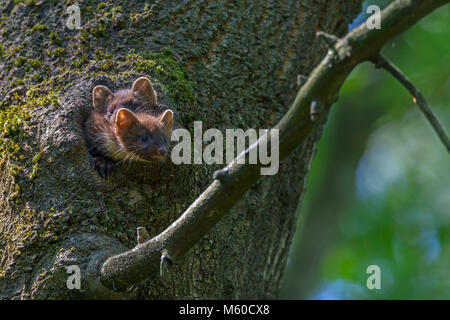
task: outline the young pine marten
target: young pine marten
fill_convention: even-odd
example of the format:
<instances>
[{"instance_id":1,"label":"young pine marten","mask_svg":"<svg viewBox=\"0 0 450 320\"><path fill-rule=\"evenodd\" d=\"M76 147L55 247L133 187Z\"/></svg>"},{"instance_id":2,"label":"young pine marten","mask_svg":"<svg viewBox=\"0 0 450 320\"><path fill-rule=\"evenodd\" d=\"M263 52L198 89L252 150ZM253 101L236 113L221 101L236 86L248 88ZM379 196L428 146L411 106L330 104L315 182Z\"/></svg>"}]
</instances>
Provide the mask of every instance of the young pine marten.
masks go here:
<instances>
[{"instance_id":1,"label":"young pine marten","mask_svg":"<svg viewBox=\"0 0 450 320\"><path fill-rule=\"evenodd\" d=\"M157 96L149 79L142 77L135 81L131 89L122 90L112 93L107 87L99 85L94 88L92 94L94 108L84 126L88 149L93 158L93 166L102 177L109 177L115 165L125 160L152 161L162 160L168 153L168 142L170 138L173 121L173 112L169 109L157 116L150 114L150 107L157 105Z\"/></svg>"}]
</instances>

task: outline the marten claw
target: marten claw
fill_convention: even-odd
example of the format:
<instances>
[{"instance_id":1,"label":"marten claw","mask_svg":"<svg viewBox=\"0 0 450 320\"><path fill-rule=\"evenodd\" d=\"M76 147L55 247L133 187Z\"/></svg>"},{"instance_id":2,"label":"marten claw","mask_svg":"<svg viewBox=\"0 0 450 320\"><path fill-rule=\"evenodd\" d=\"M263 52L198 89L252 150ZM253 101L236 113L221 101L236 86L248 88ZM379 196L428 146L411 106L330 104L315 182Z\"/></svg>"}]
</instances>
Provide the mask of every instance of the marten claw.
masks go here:
<instances>
[{"instance_id":1,"label":"marten claw","mask_svg":"<svg viewBox=\"0 0 450 320\"><path fill-rule=\"evenodd\" d=\"M93 165L94 169L98 171L99 175L103 178L109 178L111 175L113 170L114 164L114 163L111 159L102 157L94 157L93 160Z\"/></svg>"}]
</instances>

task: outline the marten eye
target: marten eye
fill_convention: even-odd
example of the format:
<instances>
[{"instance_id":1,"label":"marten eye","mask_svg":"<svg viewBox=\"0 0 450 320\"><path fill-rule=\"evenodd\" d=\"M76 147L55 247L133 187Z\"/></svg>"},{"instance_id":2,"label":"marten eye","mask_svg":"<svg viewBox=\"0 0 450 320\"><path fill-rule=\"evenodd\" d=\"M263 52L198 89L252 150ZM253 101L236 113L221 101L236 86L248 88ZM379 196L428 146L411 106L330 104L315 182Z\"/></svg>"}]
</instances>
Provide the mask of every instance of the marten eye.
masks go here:
<instances>
[{"instance_id":1,"label":"marten eye","mask_svg":"<svg viewBox=\"0 0 450 320\"><path fill-rule=\"evenodd\" d=\"M113 108L109 110L109 114L111 114L111 116L114 112L114 109Z\"/></svg>"},{"instance_id":2,"label":"marten eye","mask_svg":"<svg viewBox=\"0 0 450 320\"><path fill-rule=\"evenodd\" d=\"M148 139L149 141L148 136L144 135L145 136L140 136L140 138L139 139L144 142L148 141Z\"/></svg>"},{"instance_id":3,"label":"marten eye","mask_svg":"<svg viewBox=\"0 0 450 320\"><path fill-rule=\"evenodd\" d=\"M131 108L134 110L135 110L139 107L138 106L137 104L133 104Z\"/></svg>"}]
</instances>

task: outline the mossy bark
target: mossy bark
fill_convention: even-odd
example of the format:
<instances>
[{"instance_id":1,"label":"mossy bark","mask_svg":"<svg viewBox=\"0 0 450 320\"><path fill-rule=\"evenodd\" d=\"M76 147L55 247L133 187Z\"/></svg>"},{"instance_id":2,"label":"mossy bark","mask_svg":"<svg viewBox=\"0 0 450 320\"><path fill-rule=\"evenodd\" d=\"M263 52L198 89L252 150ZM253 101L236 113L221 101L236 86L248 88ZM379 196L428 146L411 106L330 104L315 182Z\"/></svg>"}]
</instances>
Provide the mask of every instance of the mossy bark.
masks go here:
<instances>
[{"instance_id":1,"label":"mossy bark","mask_svg":"<svg viewBox=\"0 0 450 320\"><path fill-rule=\"evenodd\" d=\"M146 227L152 237L157 235L179 216L211 181L213 172L221 166L193 165L174 166L170 161L161 164L147 165L133 163L119 166L110 180L102 180L91 168L82 130L82 124L91 107L91 89L99 83L114 89L129 86L139 76L148 76L156 83L161 102L175 111L176 126L193 130L193 120L202 120L204 128L268 128L275 124L287 110L297 91L297 74L307 75L326 51L313 37L319 29L341 36L360 8L360 0L321 1L317 0L301 1L213 1L199 0L154 2L132 1L123 6L117 1L109 1L100 5L92 1L78 1L81 9L81 30L67 30L65 8L74 1L61 2L25 1L21 5L8 0L0 5L0 66L0 210L0 298L51 298L60 299L83 298L137 298L160 299L185 298L276 298L296 222L298 204L304 190L304 184L320 133L320 125L298 150L281 163L277 176L262 177L217 226L162 278L155 276L121 294L104 289L94 275L96 258L120 252L136 246L136 227ZM82 270L81 290L68 290L66 267L77 264Z\"/></svg>"}]
</instances>

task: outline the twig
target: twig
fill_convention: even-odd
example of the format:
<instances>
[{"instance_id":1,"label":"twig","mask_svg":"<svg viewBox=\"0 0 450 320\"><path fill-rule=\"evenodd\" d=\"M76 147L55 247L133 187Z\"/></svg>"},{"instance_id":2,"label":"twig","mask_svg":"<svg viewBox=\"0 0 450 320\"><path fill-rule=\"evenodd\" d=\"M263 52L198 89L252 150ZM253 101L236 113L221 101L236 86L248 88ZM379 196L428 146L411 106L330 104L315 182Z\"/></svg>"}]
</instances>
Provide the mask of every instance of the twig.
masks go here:
<instances>
[{"instance_id":1,"label":"twig","mask_svg":"<svg viewBox=\"0 0 450 320\"><path fill-rule=\"evenodd\" d=\"M333 35L322 31L318 31L316 34L316 36L317 38L322 40L328 46L326 47L331 47L335 45L340 39L337 37Z\"/></svg>"},{"instance_id":2,"label":"twig","mask_svg":"<svg viewBox=\"0 0 450 320\"><path fill-rule=\"evenodd\" d=\"M417 104L446 148L450 154L450 141L439 121L433 112L431 108L422 94L417 87L415 87L409 79L402 72L399 68L386 58L380 54L375 56L372 60L376 67L385 69L388 72L401 83L403 84L413 97L413 101Z\"/></svg>"},{"instance_id":3,"label":"twig","mask_svg":"<svg viewBox=\"0 0 450 320\"><path fill-rule=\"evenodd\" d=\"M310 120L310 103L316 99L320 101L321 112L326 113L334 102L344 81L356 65L371 58L378 53L381 46L393 37L407 29L429 13L450 0L396 0L381 12L382 29L368 29L364 23L333 44L333 48L313 71L304 85L299 89L296 99L287 113L275 127L279 132L279 160L283 159L307 138L317 124ZM100 267L99 279L107 288L113 288L113 283L118 290L123 290L135 283L144 279L150 275L158 273L161 263L161 257L170 254L171 260L176 261L207 233L259 178L261 164L239 164L236 158L222 172L180 217L159 235L129 251L109 258ZM246 151L256 148L262 143L271 143L267 133Z\"/></svg>"}]
</instances>

